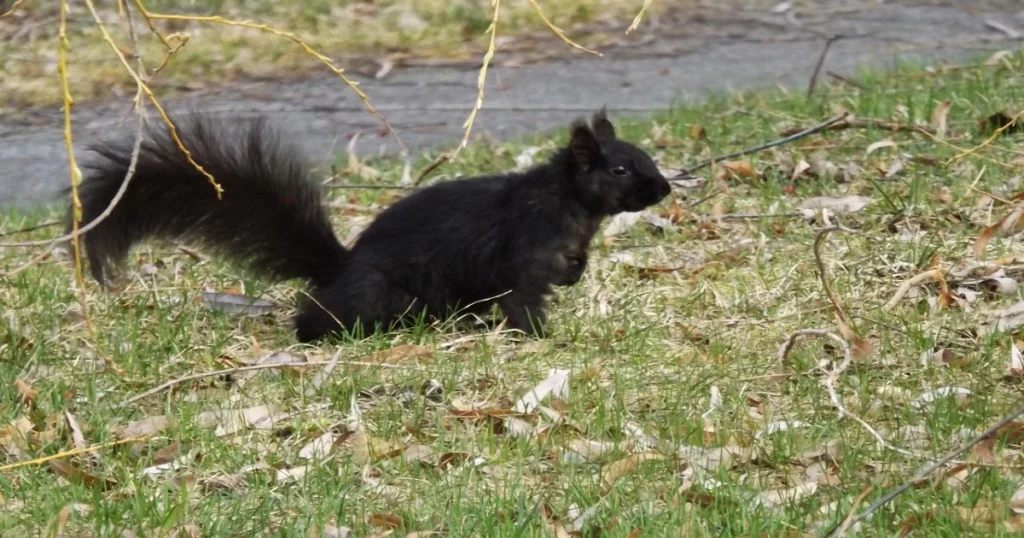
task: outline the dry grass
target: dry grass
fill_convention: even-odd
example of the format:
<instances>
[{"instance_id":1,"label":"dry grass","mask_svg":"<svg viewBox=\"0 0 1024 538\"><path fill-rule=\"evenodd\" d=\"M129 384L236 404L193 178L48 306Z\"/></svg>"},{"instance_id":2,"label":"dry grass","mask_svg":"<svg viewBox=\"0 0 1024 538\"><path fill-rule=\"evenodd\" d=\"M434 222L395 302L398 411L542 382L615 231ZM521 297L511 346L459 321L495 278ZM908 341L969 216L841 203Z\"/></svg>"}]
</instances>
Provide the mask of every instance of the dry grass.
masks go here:
<instances>
[{"instance_id":1,"label":"dry grass","mask_svg":"<svg viewBox=\"0 0 1024 538\"><path fill-rule=\"evenodd\" d=\"M126 287L115 294L88 288L100 352L92 351L75 299L69 262L48 259L0 282L0 425L0 448L13 468L0 473L0 535L35 535L49 524L73 535L152 534L157 527L210 536L273 533L289 536L336 536L342 526L362 537L393 528L398 536L430 530L449 536L550 536L578 521L587 535L640 536L816 536L1017 405L1024 362L1012 363L1017 321L998 312L1024 300L1019 290L1024 245L1018 238L993 237L980 270L971 249L980 232L1013 210L1008 201L1020 190L1019 131L987 141L974 122L1001 110L1013 116L1024 101L1024 59L1018 54L993 67L858 78L864 89L837 86L808 102L802 95L746 93L619 124L624 137L642 142L668 168L775 138L779 132L816 123L843 107L859 118L947 129L941 140L912 129L847 128L813 135L789 145L707 170L706 183L677 191L677 200L656 209L663 229L638 224L598 241L585 280L556 298L551 340L523 343L503 334L422 328L360 342L295 347L287 320L297 291L292 285L267 285L228 265L168 246L148 245L132 253ZM865 534L1006 535L1021 528L1022 425L1017 424L884 507L860 527ZM831 233L819 243L828 282L860 343L838 329L812 250L826 218L791 216L815 196L864 197L872 202L833 219L859 233ZM497 146L471 146L437 178L509 167L525 148L551 142L541 137ZM334 219L342 238L394 198L388 191L336 191ZM262 316L229 315L202 307L202 291L246 293L286 306ZM554 370L567 370L569 391L542 399L543 408L509 417L517 402ZM170 379L276 360L316 363L194 379L136 401L130 399ZM65 465L24 464L32 458L148 433L148 441L60 459ZM839 373L844 347L831 338L802 338L780 359L777 351L792 333L818 328L854 345L848 369ZM23 265L36 251L0 249L0 272ZM942 279L923 280L892 306L886 306L907 279L936 268ZM863 425L838 414L831 392L885 439L883 447ZM9 214L0 223L6 232L53 216ZM399 180L401 162L371 162L386 183ZM20 239L53 237L50 228L19 234ZM106 370L100 354L114 359L124 376ZM210 411L248 409L244 418ZM1010 330L987 331L1000 318Z\"/></svg>"}]
</instances>

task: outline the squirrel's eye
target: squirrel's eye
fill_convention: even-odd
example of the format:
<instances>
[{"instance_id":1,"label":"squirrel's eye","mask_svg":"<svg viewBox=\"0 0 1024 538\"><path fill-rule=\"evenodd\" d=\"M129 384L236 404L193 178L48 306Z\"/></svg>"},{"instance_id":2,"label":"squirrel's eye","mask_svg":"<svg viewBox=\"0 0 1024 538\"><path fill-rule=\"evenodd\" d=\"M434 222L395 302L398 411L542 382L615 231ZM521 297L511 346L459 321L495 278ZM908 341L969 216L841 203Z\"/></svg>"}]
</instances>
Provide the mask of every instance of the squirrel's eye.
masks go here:
<instances>
[{"instance_id":1,"label":"squirrel's eye","mask_svg":"<svg viewBox=\"0 0 1024 538\"><path fill-rule=\"evenodd\" d=\"M617 176L624 176L629 175L629 170L625 166L619 165L618 166L614 166L611 170L612 173Z\"/></svg>"}]
</instances>

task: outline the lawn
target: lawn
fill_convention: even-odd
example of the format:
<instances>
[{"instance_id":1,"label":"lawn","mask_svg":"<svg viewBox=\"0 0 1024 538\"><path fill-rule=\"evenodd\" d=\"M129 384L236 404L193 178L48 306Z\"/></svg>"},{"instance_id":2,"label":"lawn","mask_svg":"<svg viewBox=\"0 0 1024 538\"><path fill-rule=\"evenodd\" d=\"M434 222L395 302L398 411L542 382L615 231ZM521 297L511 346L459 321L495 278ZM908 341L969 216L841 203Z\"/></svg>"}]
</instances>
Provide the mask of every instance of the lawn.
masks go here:
<instances>
[{"instance_id":1,"label":"lawn","mask_svg":"<svg viewBox=\"0 0 1024 538\"><path fill-rule=\"evenodd\" d=\"M819 536L930 462L990 426L1019 405L1023 367L1014 333L1024 320L1008 308L1019 305L1024 244L1010 234L996 234L977 258L972 250L983 231L1014 211L1024 165L1020 131L1010 127L997 136L981 120L1024 108L1024 54L956 67L903 66L892 74L864 73L847 82L827 81L813 97L780 91L723 95L644 118L616 118L621 136L643 144L667 170L766 141L848 111L847 124L704 169L638 222L617 218L597 237L586 278L554 300L549 340L522 340L508 333L425 327L357 342L296 346L288 322L299 288L293 283L270 285L185 245L148 244L133 251L121 289L108 293L87 280L88 317L78 303L71 264L65 252L34 261L45 249L0 248L0 467L0 536L34 535L59 529L70 536L149 536L159 528L178 535L401 536L563 536L576 529L584 536ZM1016 422L862 520L858 535L1007 535L1024 528L1023 422ZM536 147L541 160L565 132L500 144L471 146L429 179L509 168ZM333 216L340 237L347 237L402 192L383 189L331 189ZM2 215L0 241L55 238L57 228L11 233L57 217L42 211ZM212 294L247 294L280 306L237 314L210 308ZM376 159L377 179L346 175L331 182L397 184L402 163ZM819 240L820 259L848 330L841 331L816 262L815 243L823 228L844 226ZM34 464L31 459L135 437L143 439ZM802 337L780 358L780 346L801 329L822 329L838 337ZM177 378L221 370L232 371L184 381L146 395L147 391ZM521 399L537 386L555 389L535 406ZM829 391L864 423L839 414ZM898 291L911 277L931 271L902 295ZM849 365L844 363L844 343L853 342Z\"/></svg>"}]
</instances>

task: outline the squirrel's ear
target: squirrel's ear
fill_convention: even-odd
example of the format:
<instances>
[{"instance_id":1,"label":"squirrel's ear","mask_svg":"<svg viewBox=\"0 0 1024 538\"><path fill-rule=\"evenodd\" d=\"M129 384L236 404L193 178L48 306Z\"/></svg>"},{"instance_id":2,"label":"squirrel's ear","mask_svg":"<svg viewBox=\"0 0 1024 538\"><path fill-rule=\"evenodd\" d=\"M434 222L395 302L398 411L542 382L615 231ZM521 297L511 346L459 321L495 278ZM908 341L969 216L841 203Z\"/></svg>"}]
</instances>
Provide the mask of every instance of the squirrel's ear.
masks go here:
<instances>
[{"instance_id":1,"label":"squirrel's ear","mask_svg":"<svg viewBox=\"0 0 1024 538\"><path fill-rule=\"evenodd\" d=\"M613 125L607 118L606 108L602 107L592 118L592 123L593 129L598 138L603 141L616 140L616 133Z\"/></svg>"},{"instance_id":2,"label":"squirrel's ear","mask_svg":"<svg viewBox=\"0 0 1024 538\"><path fill-rule=\"evenodd\" d=\"M576 122L573 127L570 143L569 144L577 169L581 171L589 171L596 165L600 152L599 142L593 130L581 122Z\"/></svg>"}]
</instances>

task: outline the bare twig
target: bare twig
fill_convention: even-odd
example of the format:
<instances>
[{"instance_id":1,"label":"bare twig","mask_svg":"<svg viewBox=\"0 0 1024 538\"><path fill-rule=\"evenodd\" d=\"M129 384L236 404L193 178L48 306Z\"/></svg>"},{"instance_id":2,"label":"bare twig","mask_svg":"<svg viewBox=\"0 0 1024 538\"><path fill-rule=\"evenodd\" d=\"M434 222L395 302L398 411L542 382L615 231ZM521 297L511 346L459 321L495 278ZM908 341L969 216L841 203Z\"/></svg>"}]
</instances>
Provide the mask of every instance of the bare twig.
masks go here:
<instances>
[{"instance_id":1,"label":"bare twig","mask_svg":"<svg viewBox=\"0 0 1024 538\"><path fill-rule=\"evenodd\" d=\"M837 123L842 121L848 116L849 112L844 112L818 124L798 131L778 139L749 148L716 157L702 161L690 167L680 170L681 174L688 175L695 171L716 163L725 160L779 146L824 130Z\"/></svg>"},{"instance_id":2,"label":"bare twig","mask_svg":"<svg viewBox=\"0 0 1024 538\"><path fill-rule=\"evenodd\" d=\"M837 410L840 418L847 417L852 419L876 439L880 448L890 450L905 455L918 457L913 453L892 445L885 440L880 433L857 415L849 411L842 402L835 385L841 374L853 363L853 356L849 345L846 340L831 331L823 329L802 329L791 333L787 339L780 347L777 354L777 360L788 368L788 356L798 338L804 336L823 337L831 339L839 345L843 352L843 361L828 373L823 383L828 391L831 403Z\"/></svg>"},{"instance_id":3,"label":"bare twig","mask_svg":"<svg viewBox=\"0 0 1024 538\"><path fill-rule=\"evenodd\" d=\"M469 115L464 123L463 127L465 131L463 138L459 145L451 155L449 159L454 159L458 154L468 143L477 114L482 106L483 102L487 70L496 50L496 42L497 26L500 10L500 0L491 0L493 8L493 16L490 24L488 28L489 38L488 48L484 56L478 76L477 86L478 85L477 99Z\"/></svg>"},{"instance_id":4,"label":"bare twig","mask_svg":"<svg viewBox=\"0 0 1024 538\"><path fill-rule=\"evenodd\" d=\"M29 260L20 266L6 272L0 272L0 277L5 278L10 278L41 262L52 254L54 247L47 248L43 252Z\"/></svg>"},{"instance_id":5,"label":"bare twig","mask_svg":"<svg viewBox=\"0 0 1024 538\"><path fill-rule=\"evenodd\" d=\"M909 291L912 287L927 280L937 280L942 278L942 272L938 269L931 269L922 273L918 274L902 283L894 295L883 307L884 310L890 310L896 306L899 302Z\"/></svg>"},{"instance_id":6,"label":"bare twig","mask_svg":"<svg viewBox=\"0 0 1024 538\"><path fill-rule=\"evenodd\" d=\"M332 60L312 48L303 40L294 34L265 25L242 21L236 21L217 16L201 16L154 13L146 10L140 1L136 0L136 4L142 14L148 20L170 20L214 23L224 25L251 29L286 38L301 47L304 52L322 63L344 82L359 98L365 109L382 122L402 149L406 149L404 144L389 122L372 106L366 94L351 80L344 74L344 70L336 66Z\"/></svg>"},{"instance_id":7,"label":"bare twig","mask_svg":"<svg viewBox=\"0 0 1024 538\"><path fill-rule=\"evenodd\" d=\"M828 234L835 231L857 234L857 230L853 230L837 224L820 230L816 236L814 241L813 252L823 289L834 310L835 314L840 318L842 322L849 325L849 321L828 281L826 268L820 253L820 245Z\"/></svg>"},{"instance_id":8,"label":"bare twig","mask_svg":"<svg viewBox=\"0 0 1024 538\"><path fill-rule=\"evenodd\" d=\"M865 86L854 80L844 76L838 74L832 71L826 71L826 75L848 85L855 87L864 91L866 88Z\"/></svg>"},{"instance_id":9,"label":"bare twig","mask_svg":"<svg viewBox=\"0 0 1024 538\"><path fill-rule=\"evenodd\" d=\"M863 490L855 499L851 505L846 517L840 526L838 532L839 532L838 537L843 536L852 526L852 521L856 514L856 510L867 496L869 495L873 488L873 486L866 486Z\"/></svg>"},{"instance_id":10,"label":"bare twig","mask_svg":"<svg viewBox=\"0 0 1024 538\"><path fill-rule=\"evenodd\" d=\"M17 7L26 0L15 0L14 2L8 10L0 15L0 19L6 17L12 14Z\"/></svg>"},{"instance_id":11,"label":"bare twig","mask_svg":"<svg viewBox=\"0 0 1024 538\"><path fill-rule=\"evenodd\" d=\"M603 56L601 53L582 46L573 41L565 35L562 29L555 25L546 17L537 1L538 0L528 0L533 7L538 15L547 27L558 37L564 42L572 47L591 54L599 56Z\"/></svg>"},{"instance_id":12,"label":"bare twig","mask_svg":"<svg viewBox=\"0 0 1024 538\"><path fill-rule=\"evenodd\" d=\"M130 438L120 439L105 443L58 453L30 460L21 461L5 465L0 466L0 472L12 470L18 468L42 464L54 460L61 459L85 453L93 453L99 450L123 444L131 443L146 440L149 436L139 436Z\"/></svg>"},{"instance_id":13,"label":"bare twig","mask_svg":"<svg viewBox=\"0 0 1024 538\"><path fill-rule=\"evenodd\" d=\"M330 189L354 189L377 190L416 190L415 186L393 185L371 184L334 184L328 183L323 185Z\"/></svg>"},{"instance_id":14,"label":"bare twig","mask_svg":"<svg viewBox=\"0 0 1024 538\"><path fill-rule=\"evenodd\" d=\"M834 35L827 39L819 57L809 81L807 93L808 98L812 96L817 83L818 78L825 59L828 52L834 42L842 37L841 35Z\"/></svg>"},{"instance_id":15,"label":"bare twig","mask_svg":"<svg viewBox=\"0 0 1024 538\"><path fill-rule=\"evenodd\" d=\"M452 156L447 152L442 154L419 173L416 179L413 183L413 186L418 186L434 171L443 164L450 161Z\"/></svg>"},{"instance_id":16,"label":"bare twig","mask_svg":"<svg viewBox=\"0 0 1024 538\"><path fill-rule=\"evenodd\" d=\"M645 13L653 2L653 0L645 0L640 10L626 31L627 34L635 30L639 25Z\"/></svg>"},{"instance_id":17,"label":"bare twig","mask_svg":"<svg viewBox=\"0 0 1024 538\"><path fill-rule=\"evenodd\" d=\"M785 212L783 213L740 213L724 214L716 216L708 216L720 220L753 220L765 218L785 218L800 217L804 214L800 212Z\"/></svg>"},{"instance_id":18,"label":"bare twig","mask_svg":"<svg viewBox=\"0 0 1024 538\"><path fill-rule=\"evenodd\" d=\"M840 532L867 518L869 515L924 479L937 469L955 460L978 444L994 435L1006 426L1024 415L1024 405L1012 412L990 428L967 443L950 451L941 458L921 468L911 479L892 489L855 516L849 523L835 529L827 535L827 538L834 538L840 536Z\"/></svg>"},{"instance_id":19,"label":"bare twig","mask_svg":"<svg viewBox=\"0 0 1024 538\"><path fill-rule=\"evenodd\" d=\"M14 230L4 232L0 232L0 237L26 233L62 224L58 219L53 221L49 221L36 225Z\"/></svg>"},{"instance_id":20,"label":"bare twig","mask_svg":"<svg viewBox=\"0 0 1024 538\"><path fill-rule=\"evenodd\" d=\"M123 402L119 407L123 408L152 395L162 392L180 384L195 380L250 371L294 367L328 366L332 368L339 364L351 366L376 367L387 369L401 369L422 371L423 369L416 366L364 361L338 361L336 359L321 361L277 363L260 364L199 373L173 379L146 391Z\"/></svg>"},{"instance_id":21,"label":"bare twig","mask_svg":"<svg viewBox=\"0 0 1024 538\"><path fill-rule=\"evenodd\" d=\"M930 134L934 134L934 129L917 125L903 124L879 120L867 119L851 119L849 120L836 122L827 126L823 130L835 131L856 128L873 128L895 132L924 132ZM798 128L793 128L779 133L784 136L803 132Z\"/></svg>"}]
</instances>

